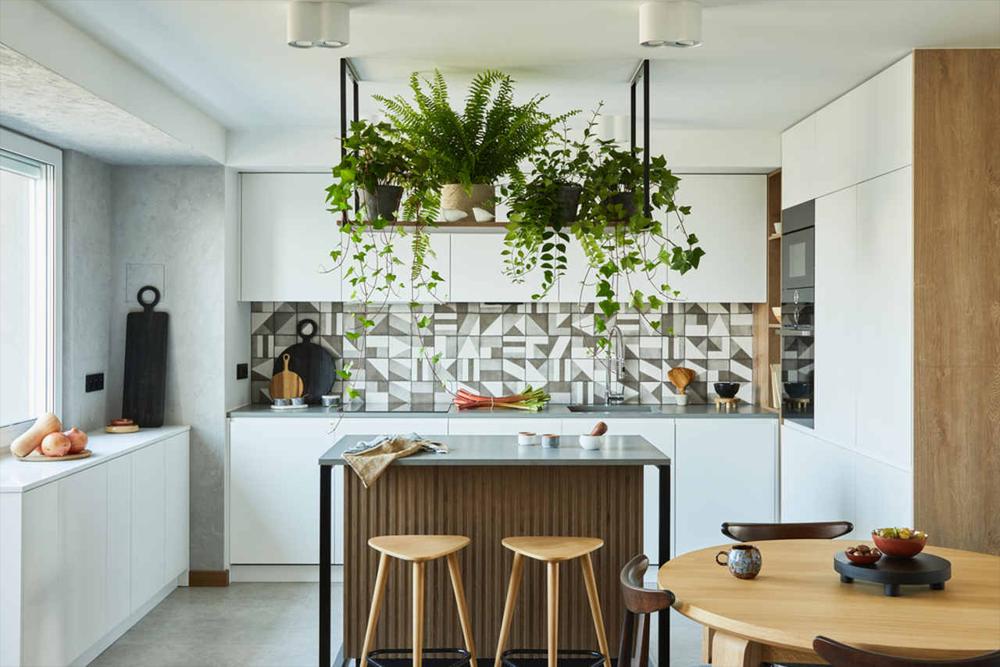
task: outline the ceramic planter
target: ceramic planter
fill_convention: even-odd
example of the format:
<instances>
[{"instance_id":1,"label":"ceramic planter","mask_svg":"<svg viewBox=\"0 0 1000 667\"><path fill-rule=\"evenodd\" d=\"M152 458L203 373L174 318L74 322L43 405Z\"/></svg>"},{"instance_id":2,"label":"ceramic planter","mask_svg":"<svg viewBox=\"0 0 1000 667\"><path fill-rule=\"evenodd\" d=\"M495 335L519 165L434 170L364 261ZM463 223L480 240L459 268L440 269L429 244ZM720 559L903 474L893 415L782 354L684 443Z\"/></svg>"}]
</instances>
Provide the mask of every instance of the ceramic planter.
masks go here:
<instances>
[{"instance_id":1,"label":"ceramic planter","mask_svg":"<svg viewBox=\"0 0 1000 667\"><path fill-rule=\"evenodd\" d=\"M359 191L359 204L364 207L365 220L369 222L373 221L380 217L389 221L395 221L397 212L402 198L403 188L399 186L387 185L377 185L374 193L363 189Z\"/></svg>"},{"instance_id":2,"label":"ceramic planter","mask_svg":"<svg viewBox=\"0 0 1000 667\"><path fill-rule=\"evenodd\" d=\"M630 191L615 194L605 200L605 204L610 207L615 206L621 206L624 211L623 221L629 219L636 211L635 193Z\"/></svg>"},{"instance_id":3,"label":"ceramic planter","mask_svg":"<svg viewBox=\"0 0 1000 667\"><path fill-rule=\"evenodd\" d=\"M571 223L576 221L578 212L580 198L582 191L582 186L575 184L565 184L559 186L556 195L556 208L555 213L556 223Z\"/></svg>"},{"instance_id":4,"label":"ceramic planter","mask_svg":"<svg viewBox=\"0 0 1000 667\"><path fill-rule=\"evenodd\" d=\"M462 184L447 184L442 186L441 195L441 212L446 222L492 222L495 218L495 184L475 184L471 186L471 191L467 191Z\"/></svg>"}]
</instances>

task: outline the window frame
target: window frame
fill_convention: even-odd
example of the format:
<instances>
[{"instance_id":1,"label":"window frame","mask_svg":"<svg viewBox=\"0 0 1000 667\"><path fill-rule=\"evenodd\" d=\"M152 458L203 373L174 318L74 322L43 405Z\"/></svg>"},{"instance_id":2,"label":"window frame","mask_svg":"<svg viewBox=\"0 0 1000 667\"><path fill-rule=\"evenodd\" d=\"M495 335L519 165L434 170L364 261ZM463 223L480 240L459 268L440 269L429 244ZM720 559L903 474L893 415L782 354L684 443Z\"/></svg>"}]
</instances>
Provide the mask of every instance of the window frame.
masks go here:
<instances>
[{"instance_id":1,"label":"window frame","mask_svg":"<svg viewBox=\"0 0 1000 667\"><path fill-rule=\"evenodd\" d=\"M45 409L61 416L63 404L63 264L63 155L60 149L0 126L0 149L46 165L46 181L50 186L46 194L48 237L46 276L49 284L47 289L48 317L46 364L47 368ZM24 421L0 425L0 441L5 446L15 437L29 428L34 421L33 417Z\"/></svg>"}]
</instances>

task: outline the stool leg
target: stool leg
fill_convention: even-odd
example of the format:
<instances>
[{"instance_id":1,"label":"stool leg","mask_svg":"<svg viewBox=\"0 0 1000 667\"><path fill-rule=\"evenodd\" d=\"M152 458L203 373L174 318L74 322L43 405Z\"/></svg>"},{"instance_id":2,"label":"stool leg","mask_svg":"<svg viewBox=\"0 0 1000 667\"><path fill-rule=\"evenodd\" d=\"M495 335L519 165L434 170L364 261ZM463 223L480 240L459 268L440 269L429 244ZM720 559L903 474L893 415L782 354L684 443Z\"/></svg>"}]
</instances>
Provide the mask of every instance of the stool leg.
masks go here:
<instances>
[{"instance_id":1,"label":"stool leg","mask_svg":"<svg viewBox=\"0 0 1000 667\"><path fill-rule=\"evenodd\" d=\"M388 564L389 556L381 552L376 578L375 586L369 613L368 622L361 653L360 667L366 667L368 654L371 649L380 613L389 571Z\"/></svg>"},{"instance_id":2,"label":"stool leg","mask_svg":"<svg viewBox=\"0 0 1000 667\"><path fill-rule=\"evenodd\" d=\"M604 657L607 667L611 665L603 615L601 609L594 571L590 554L586 554L580 558L583 575L591 611L600 651Z\"/></svg>"},{"instance_id":3,"label":"stool leg","mask_svg":"<svg viewBox=\"0 0 1000 667\"><path fill-rule=\"evenodd\" d=\"M548 667L557 667L558 657L558 618L559 576L559 562L548 562L547 567L547 579L548 597L547 601L548 611Z\"/></svg>"},{"instance_id":4,"label":"stool leg","mask_svg":"<svg viewBox=\"0 0 1000 667\"><path fill-rule=\"evenodd\" d=\"M447 561L451 580L466 648L470 655L470 667L476 667L476 653L469 611L459 565L457 553L447 555Z\"/></svg>"},{"instance_id":5,"label":"stool leg","mask_svg":"<svg viewBox=\"0 0 1000 667\"><path fill-rule=\"evenodd\" d=\"M502 655L509 635L513 613L521 581L523 566L523 558L522 554L514 553L513 562L507 594L494 662L494 667L501 667Z\"/></svg>"},{"instance_id":6,"label":"stool leg","mask_svg":"<svg viewBox=\"0 0 1000 667\"><path fill-rule=\"evenodd\" d=\"M422 663L425 590L425 572L426 562L413 562L412 566L413 582L413 624L412 628L413 642L413 667L421 667Z\"/></svg>"}]
</instances>

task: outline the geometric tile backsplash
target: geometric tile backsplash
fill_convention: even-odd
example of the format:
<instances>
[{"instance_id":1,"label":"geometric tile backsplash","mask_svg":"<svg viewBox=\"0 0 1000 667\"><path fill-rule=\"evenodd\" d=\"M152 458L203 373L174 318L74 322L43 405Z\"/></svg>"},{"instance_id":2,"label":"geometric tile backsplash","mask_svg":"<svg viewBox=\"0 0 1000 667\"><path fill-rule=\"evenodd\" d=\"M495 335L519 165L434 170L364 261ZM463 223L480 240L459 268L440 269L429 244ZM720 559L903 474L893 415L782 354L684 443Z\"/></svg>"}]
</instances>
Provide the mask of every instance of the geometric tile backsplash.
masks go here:
<instances>
[{"instance_id":1,"label":"geometric tile backsplash","mask_svg":"<svg viewBox=\"0 0 1000 667\"><path fill-rule=\"evenodd\" d=\"M421 306L419 312L433 315L430 329L417 330L415 317L407 304L372 307L367 315L376 323L364 337L352 342L343 332L355 330L354 317L363 305L338 302L252 302L251 309L252 392L254 402L267 403L273 359L297 340L296 327L300 319L315 319L321 329L313 341L331 350L339 368L346 362L353 362L351 385L360 392L368 409L403 409L410 406L448 406L452 392L461 386L487 396L513 393L528 385L545 387L555 403L590 403L604 401L605 364L591 354L595 346L593 304L549 303L496 304L450 303ZM697 371L697 378L687 390L690 404L714 400L714 381L742 381L739 397L749 402L752 397L752 305L744 303L667 303L659 313L643 315L624 309L614 321L623 331L625 364L622 381L627 403L674 403L674 388L665 377L671 367L684 366ZM660 320L660 332L648 325L650 317ZM333 391L341 394L345 386L338 380ZM440 355L437 365L430 360L435 353Z\"/></svg>"}]
</instances>

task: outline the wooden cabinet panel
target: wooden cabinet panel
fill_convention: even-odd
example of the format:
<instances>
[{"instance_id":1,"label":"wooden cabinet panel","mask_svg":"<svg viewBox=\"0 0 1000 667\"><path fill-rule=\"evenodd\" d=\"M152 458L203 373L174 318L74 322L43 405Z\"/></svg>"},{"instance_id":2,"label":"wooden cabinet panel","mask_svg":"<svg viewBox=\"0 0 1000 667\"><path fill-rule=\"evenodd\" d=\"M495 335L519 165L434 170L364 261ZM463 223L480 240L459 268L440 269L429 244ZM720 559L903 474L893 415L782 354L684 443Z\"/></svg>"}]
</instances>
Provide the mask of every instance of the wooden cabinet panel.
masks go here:
<instances>
[{"instance_id":1,"label":"wooden cabinet panel","mask_svg":"<svg viewBox=\"0 0 1000 667\"><path fill-rule=\"evenodd\" d=\"M102 637L106 630L107 586L109 573L107 569L108 491L108 466L95 466L59 480L59 515L48 519L59 523L60 529L60 551L63 563L58 573L50 573L54 578L61 577L63 602L61 611L64 615L63 631L59 636L66 658L73 660ZM43 625L42 632L47 633Z\"/></svg>"},{"instance_id":2,"label":"wooden cabinet panel","mask_svg":"<svg viewBox=\"0 0 1000 667\"><path fill-rule=\"evenodd\" d=\"M114 459L106 464L108 470L107 541L108 558L107 563L107 615L108 627L114 627L127 619L131 609L130 593L131 545L132 462L128 455Z\"/></svg>"},{"instance_id":3,"label":"wooden cabinet panel","mask_svg":"<svg viewBox=\"0 0 1000 667\"><path fill-rule=\"evenodd\" d=\"M334 266L329 254L336 246L338 235L337 218L326 210L325 189L330 183L331 176L327 173L243 173L241 177L241 301L339 301L342 297L340 270L325 273Z\"/></svg>"},{"instance_id":4,"label":"wooden cabinet panel","mask_svg":"<svg viewBox=\"0 0 1000 667\"><path fill-rule=\"evenodd\" d=\"M863 369L865 381L856 382L857 404L857 447L862 453L905 469L911 468L912 457L913 409L913 265L912 168L906 167L858 185L858 219L856 317L860 354L856 360L842 360Z\"/></svg>"},{"instance_id":5,"label":"wooden cabinet panel","mask_svg":"<svg viewBox=\"0 0 1000 667\"><path fill-rule=\"evenodd\" d=\"M719 529L724 521L768 522L777 520L776 504L777 444L776 422L772 420L696 419L678 419L675 426L676 476L676 554L726 542Z\"/></svg>"},{"instance_id":6,"label":"wooden cabinet panel","mask_svg":"<svg viewBox=\"0 0 1000 667\"><path fill-rule=\"evenodd\" d=\"M856 362L860 354L857 337L859 324L857 271L857 209L856 188L852 186L816 200L815 232L816 320L815 358L817 382L815 389L815 431L817 436L845 447L853 447L855 443L857 388L858 382Z\"/></svg>"},{"instance_id":7,"label":"wooden cabinet panel","mask_svg":"<svg viewBox=\"0 0 1000 667\"><path fill-rule=\"evenodd\" d=\"M867 180L913 163L913 107L914 97L913 58L911 54L888 68L860 86L856 91L860 122L853 142L858 148L858 181Z\"/></svg>"},{"instance_id":8,"label":"wooden cabinet panel","mask_svg":"<svg viewBox=\"0 0 1000 667\"><path fill-rule=\"evenodd\" d=\"M786 209L815 197L815 181L817 157L816 152L816 117L814 113L783 132L781 137L782 163L782 209Z\"/></svg>"},{"instance_id":9,"label":"wooden cabinet panel","mask_svg":"<svg viewBox=\"0 0 1000 667\"><path fill-rule=\"evenodd\" d=\"M131 454L132 474L130 592L130 608L133 613L154 596L165 585L164 574L165 563L164 448L161 442L150 445Z\"/></svg>"},{"instance_id":10,"label":"wooden cabinet panel","mask_svg":"<svg viewBox=\"0 0 1000 667\"><path fill-rule=\"evenodd\" d=\"M503 249L503 233L465 233L461 234L450 234L452 246L451 270L453 275L451 290L451 300L457 302L509 302L526 303L532 301L531 295L538 292L541 284L541 272L537 269L526 276L523 283L515 283L504 274ZM558 293L555 286L541 302L554 302L558 300Z\"/></svg>"},{"instance_id":11,"label":"wooden cabinet panel","mask_svg":"<svg viewBox=\"0 0 1000 667\"><path fill-rule=\"evenodd\" d=\"M170 581L189 569L189 437L186 433L174 437L162 443L164 449L165 493L165 564L164 581Z\"/></svg>"},{"instance_id":12,"label":"wooden cabinet panel","mask_svg":"<svg viewBox=\"0 0 1000 667\"><path fill-rule=\"evenodd\" d=\"M686 218L687 231L697 236L705 253L698 269L683 275L668 271L667 280L672 288L681 291L680 299L691 302L765 302L767 298L766 256L767 240L763 231L766 225L766 175L686 175L682 175L677 200L683 204L692 206L692 214ZM681 243L675 219L668 219L671 239Z\"/></svg>"}]
</instances>

